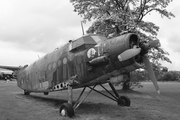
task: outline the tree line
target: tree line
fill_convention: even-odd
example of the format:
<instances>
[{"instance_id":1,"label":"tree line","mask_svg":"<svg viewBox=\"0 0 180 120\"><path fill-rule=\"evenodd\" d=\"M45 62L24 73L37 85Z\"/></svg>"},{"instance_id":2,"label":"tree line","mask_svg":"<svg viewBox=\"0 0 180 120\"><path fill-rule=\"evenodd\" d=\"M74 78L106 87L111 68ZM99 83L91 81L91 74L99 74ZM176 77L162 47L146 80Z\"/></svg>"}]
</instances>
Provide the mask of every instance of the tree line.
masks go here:
<instances>
[{"instance_id":1,"label":"tree line","mask_svg":"<svg viewBox=\"0 0 180 120\"><path fill-rule=\"evenodd\" d=\"M161 70L159 71L155 71L155 74L158 81L179 81L180 83L180 71L171 71L173 70L169 71L165 71ZM132 81L136 82L149 81L149 77L147 71L145 70L135 70L137 71L133 71L131 74L131 81L134 82Z\"/></svg>"}]
</instances>

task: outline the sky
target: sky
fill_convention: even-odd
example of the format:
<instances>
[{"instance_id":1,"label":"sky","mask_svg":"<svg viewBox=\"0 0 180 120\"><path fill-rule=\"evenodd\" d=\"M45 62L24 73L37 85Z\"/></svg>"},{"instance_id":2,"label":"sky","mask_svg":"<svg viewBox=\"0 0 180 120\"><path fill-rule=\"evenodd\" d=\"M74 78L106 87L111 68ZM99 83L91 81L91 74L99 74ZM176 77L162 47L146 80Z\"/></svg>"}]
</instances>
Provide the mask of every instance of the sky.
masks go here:
<instances>
[{"instance_id":1,"label":"sky","mask_svg":"<svg viewBox=\"0 0 180 120\"><path fill-rule=\"evenodd\" d=\"M30 64L47 53L52 51L56 48L61 46L71 40L78 38L82 36L82 32L80 22L82 19L78 14L73 11L73 7L69 0L7 0L0 0L0 65L21 66L26 64ZM168 10L175 14L176 17L171 19L163 18L159 15L157 13L153 13L147 16L145 20L153 22L159 26L160 30L158 34L158 37L160 40L162 48L169 52L172 65L166 62L162 62L163 65L169 68L169 70L180 70L180 41L179 43L180 35L179 33L180 25L179 23L180 19L180 2L174 0L168 7ZM84 29L87 30L91 23L84 24Z\"/></svg>"}]
</instances>

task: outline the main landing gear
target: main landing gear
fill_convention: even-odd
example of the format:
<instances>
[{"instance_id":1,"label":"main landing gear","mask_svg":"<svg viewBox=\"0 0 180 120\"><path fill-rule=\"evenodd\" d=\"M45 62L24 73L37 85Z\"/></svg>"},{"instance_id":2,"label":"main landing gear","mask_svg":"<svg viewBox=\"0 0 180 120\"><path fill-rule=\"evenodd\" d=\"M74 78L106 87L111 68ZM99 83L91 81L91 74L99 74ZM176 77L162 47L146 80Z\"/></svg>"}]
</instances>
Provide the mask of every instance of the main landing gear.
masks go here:
<instances>
[{"instance_id":1,"label":"main landing gear","mask_svg":"<svg viewBox=\"0 0 180 120\"><path fill-rule=\"evenodd\" d=\"M50 93L48 92L44 92L44 95L48 95Z\"/></svg>"},{"instance_id":2,"label":"main landing gear","mask_svg":"<svg viewBox=\"0 0 180 120\"><path fill-rule=\"evenodd\" d=\"M24 90L24 95L30 95L30 92L26 90Z\"/></svg>"},{"instance_id":3,"label":"main landing gear","mask_svg":"<svg viewBox=\"0 0 180 120\"><path fill-rule=\"evenodd\" d=\"M65 116L72 117L74 116L74 109L72 105L68 103L63 103L60 108L59 111L61 116Z\"/></svg>"},{"instance_id":4,"label":"main landing gear","mask_svg":"<svg viewBox=\"0 0 180 120\"><path fill-rule=\"evenodd\" d=\"M88 96L92 91L94 91L114 101L120 106L128 106L126 107L130 106L131 102L129 98L125 96L119 96L119 95L114 87L110 82L109 84L110 88L111 88L113 93L112 93L108 90L101 84L99 85L110 95L107 95L95 89L96 85L92 87L88 86L88 87L90 90L82 99L82 96L86 88L87 87L84 87L77 100L73 106L72 101L73 101L72 98L73 98L72 93L72 87L70 86L68 86L68 103L64 103L60 106L59 111L60 115L63 116L73 117L75 114L74 112L79 106Z\"/></svg>"}]
</instances>

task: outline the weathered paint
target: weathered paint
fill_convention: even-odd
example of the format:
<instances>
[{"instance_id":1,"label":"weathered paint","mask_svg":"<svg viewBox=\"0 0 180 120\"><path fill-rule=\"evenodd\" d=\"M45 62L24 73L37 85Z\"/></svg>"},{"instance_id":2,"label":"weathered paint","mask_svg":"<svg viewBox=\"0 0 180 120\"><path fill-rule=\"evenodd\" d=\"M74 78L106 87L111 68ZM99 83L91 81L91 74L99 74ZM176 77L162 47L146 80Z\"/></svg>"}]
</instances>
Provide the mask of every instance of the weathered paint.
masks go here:
<instances>
[{"instance_id":1,"label":"weathered paint","mask_svg":"<svg viewBox=\"0 0 180 120\"><path fill-rule=\"evenodd\" d=\"M118 60L117 56L124 51L130 48L129 43L132 36L137 36L134 34L128 34L121 36L108 40L104 37L92 34L93 35L88 35L84 36L61 47L39 59L32 64L25 68L19 70L18 75L18 86L25 90L37 92L50 91L58 90L67 89L68 85L72 85L74 87L80 87L84 85L87 85L91 83L95 84L100 82L104 82L108 80L114 73L116 70L117 75L132 71L139 67L133 65L137 62L135 62L134 58L121 62ZM96 58L103 58L104 55L107 55L109 60L108 64L104 64L95 66L91 66L87 64L89 61L96 60ZM68 82L72 79L77 81L76 84ZM138 45L138 40L136 37L136 41ZM76 80L74 78L74 76L77 76Z\"/></svg>"}]
</instances>

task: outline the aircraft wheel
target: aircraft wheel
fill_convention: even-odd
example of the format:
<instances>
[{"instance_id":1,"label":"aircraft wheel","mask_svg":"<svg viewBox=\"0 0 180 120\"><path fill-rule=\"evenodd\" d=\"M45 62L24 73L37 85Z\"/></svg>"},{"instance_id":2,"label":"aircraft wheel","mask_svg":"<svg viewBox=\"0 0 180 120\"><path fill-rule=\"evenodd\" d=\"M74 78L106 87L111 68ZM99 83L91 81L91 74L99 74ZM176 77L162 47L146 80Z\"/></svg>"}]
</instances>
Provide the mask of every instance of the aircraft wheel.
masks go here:
<instances>
[{"instance_id":1,"label":"aircraft wheel","mask_svg":"<svg viewBox=\"0 0 180 120\"><path fill-rule=\"evenodd\" d=\"M29 95L31 93L25 90L24 91L24 95Z\"/></svg>"},{"instance_id":2,"label":"aircraft wheel","mask_svg":"<svg viewBox=\"0 0 180 120\"><path fill-rule=\"evenodd\" d=\"M118 99L118 103L117 101L118 105L122 106L126 106L129 107L131 103L130 99L126 96L122 96Z\"/></svg>"},{"instance_id":3,"label":"aircraft wheel","mask_svg":"<svg viewBox=\"0 0 180 120\"><path fill-rule=\"evenodd\" d=\"M74 110L72 105L68 103L63 103L60 107L59 112L61 116L65 116L72 117L74 116Z\"/></svg>"},{"instance_id":4,"label":"aircraft wheel","mask_svg":"<svg viewBox=\"0 0 180 120\"><path fill-rule=\"evenodd\" d=\"M48 95L50 93L48 92L44 92L44 95Z\"/></svg>"}]
</instances>

